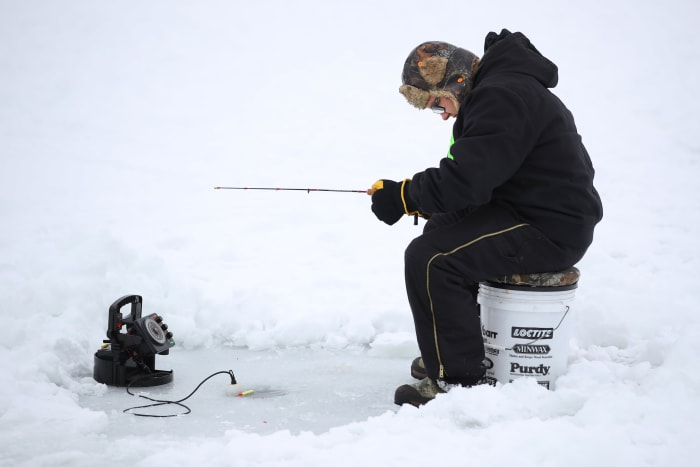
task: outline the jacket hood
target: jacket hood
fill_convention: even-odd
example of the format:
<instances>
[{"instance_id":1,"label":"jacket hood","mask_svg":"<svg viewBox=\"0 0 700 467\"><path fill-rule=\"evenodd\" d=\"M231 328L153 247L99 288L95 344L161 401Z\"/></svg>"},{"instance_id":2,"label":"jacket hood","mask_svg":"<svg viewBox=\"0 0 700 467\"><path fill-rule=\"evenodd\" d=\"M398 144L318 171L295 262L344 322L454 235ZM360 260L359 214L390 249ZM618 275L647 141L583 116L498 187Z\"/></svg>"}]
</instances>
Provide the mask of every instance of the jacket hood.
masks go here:
<instances>
[{"instance_id":1,"label":"jacket hood","mask_svg":"<svg viewBox=\"0 0 700 467\"><path fill-rule=\"evenodd\" d=\"M538 51L526 36L519 32L512 33L504 28L499 35L491 31L486 37L483 55L474 79L475 84L487 74L500 73L519 73L532 76L547 88L554 88L558 82L558 67Z\"/></svg>"}]
</instances>

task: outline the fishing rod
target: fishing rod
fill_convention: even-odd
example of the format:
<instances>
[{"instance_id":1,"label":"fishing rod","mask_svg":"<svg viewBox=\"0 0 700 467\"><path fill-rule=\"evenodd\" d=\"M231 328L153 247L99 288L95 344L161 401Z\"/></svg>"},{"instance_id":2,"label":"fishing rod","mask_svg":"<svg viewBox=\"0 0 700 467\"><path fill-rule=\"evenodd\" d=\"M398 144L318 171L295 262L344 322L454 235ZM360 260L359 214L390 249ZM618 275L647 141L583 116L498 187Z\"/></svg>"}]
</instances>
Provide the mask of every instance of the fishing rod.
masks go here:
<instances>
[{"instance_id":1,"label":"fishing rod","mask_svg":"<svg viewBox=\"0 0 700 467\"><path fill-rule=\"evenodd\" d=\"M268 187L239 187L219 186L215 186L214 189L217 190L254 190L277 191L304 191L308 193L315 192L326 192L349 193L357 193L370 194L368 190L357 190L335 189L306 188L290 188Z\"/></svg>"},{"instance_id":2,"label":"fishing rod","mask_svg":"<svg viewBox=\"0 0 700 467\"><path fill-rule=\"evenodd\" d=\"M325 192L348 193L362 193L372 196L379 188L373 185L371 189L363 190L330 189L308 188L290 188L268 187L240 187L218 186L213 187L216 190L253 190L276 191L306 191L307 193L316 192ZM418 225L418 215L414 214L414 225Z\"/></svg>"}]
</instances>

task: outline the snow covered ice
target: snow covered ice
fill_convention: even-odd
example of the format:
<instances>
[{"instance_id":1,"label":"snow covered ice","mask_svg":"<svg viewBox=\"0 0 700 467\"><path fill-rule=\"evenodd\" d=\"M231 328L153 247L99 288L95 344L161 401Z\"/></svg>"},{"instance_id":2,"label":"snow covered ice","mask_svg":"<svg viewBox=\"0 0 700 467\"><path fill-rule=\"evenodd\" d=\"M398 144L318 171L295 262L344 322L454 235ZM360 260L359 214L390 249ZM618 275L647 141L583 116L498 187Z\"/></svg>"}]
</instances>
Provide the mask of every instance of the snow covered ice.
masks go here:
<instances>
[{"instance_id":1,"label":"snow covered ice","mask_svg":"<svg viewBox=\"0 0 700 467\"><path fill-rule=\"evenodd\" d=\"M700 151L697 129L700 5L690 0L556 2L433 2L305 1L227 2L222 0L123 2L0 0L0 317L0 465L210 465L261 466L392 465L679 466L696 464L695 444L700 432L699 311ZM423 40L444 40L481 53L486 32L505 28L526 33L540 51L560 66L560 85L554 90L572 110L597 170L596 184L606 208L592 247L578 266L583 274L576 295L568 371L549 392L527 378L503 386L453 390L420 409L393 406L393 389L410 381L409 364L418 353L403 285L403 249L420 230L408 218L391 228L374 219L364 194L221 191L212 187L226 185L367 189L377 178L403 178L440 161L452 128L432 114L411 109L397 91L406 53ZM143 295L143 313L161 313L175 335L176 347L156 360L157 368L174 370L174 383L135 392L172 399L183 397L212 372L232 369L242 387L260 390L247 398L227 393L227 375L214 377L186 402L193 413L171 418L142 418L121 412L146 401L92 380L93 356L106 334L108 305L126 293ZM160 409L180 413L176 405Z\"/></svg>"}]
</instances>

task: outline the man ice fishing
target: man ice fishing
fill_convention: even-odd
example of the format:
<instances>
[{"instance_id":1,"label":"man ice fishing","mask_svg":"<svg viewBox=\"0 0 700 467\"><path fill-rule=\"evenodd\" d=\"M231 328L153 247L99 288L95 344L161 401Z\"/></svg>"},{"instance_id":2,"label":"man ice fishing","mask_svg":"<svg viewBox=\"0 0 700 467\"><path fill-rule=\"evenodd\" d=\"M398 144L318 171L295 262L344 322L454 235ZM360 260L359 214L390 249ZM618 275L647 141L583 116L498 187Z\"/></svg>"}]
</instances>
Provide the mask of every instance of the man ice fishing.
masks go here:
<instances>
[{"instance_id":1,"label":"man ice fishing","mask_svg":"<svg viewBox=\"0 0 700 467\"><path fill-rule=\"evenodd\" d=\"M482 59L469 51L444 42L425 42L414 49L405 61L400 92L417 109L430 108L444 120L455 117L449 149L437 165L400 180L381 179L372 185L372 210L381 221L393 226L403 215L419 215L428 219L422 234L411 242L405 252L405 282L421 356L412 363L412 375L420 381L400 386L395 393L395 404L422 405L455 385L467 387L482 383L484 348L476 298L479 281L516 273L558 271L572 266L582 258L593 239L594 226L602 219L602 204L593 183L594 170L570 111L550 90L558 81L558 67L542 55L522 33L504 30L487 34Z\"/></svg>"}]
</instances>

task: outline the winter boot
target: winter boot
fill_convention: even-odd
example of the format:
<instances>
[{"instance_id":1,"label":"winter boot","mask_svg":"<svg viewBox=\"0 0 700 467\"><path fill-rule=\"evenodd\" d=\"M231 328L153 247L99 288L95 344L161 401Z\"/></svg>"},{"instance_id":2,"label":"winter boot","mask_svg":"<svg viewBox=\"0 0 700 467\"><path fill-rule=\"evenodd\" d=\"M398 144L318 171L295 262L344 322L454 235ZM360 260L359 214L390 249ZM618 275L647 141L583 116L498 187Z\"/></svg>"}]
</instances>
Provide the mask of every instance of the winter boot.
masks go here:
<instances>
[{"instance_id":1,"label":"winter boot","mask_svg":"<svg viewBox=\"0 0 700 467\"><path fill-rule=\"evenodd\" d=\"M439 386L437 382L427 377L415 383L403 385L397 388L395 392L394 401L396 405L410 404L416 407L423 405L433 399L434 399L437 394L447 392Z\"/></svg>"},{"instance_id":2,"label":"winter boot","mask_svg":"<svg viewBox=\"0 0 700 467\"><path fill-rule=\"evenodd\" d=\"M412 361L411 368L411 376L416 379L420 380L428 376L423 362L422 357L417 357Z\"/></svg>"},{"instance_id":3,"label":"winter boot","mask_svg":"<svg viewBox=\"0 0 700 467\"><path fill-rule=\"evenodd\" d=\"M437 394L445 393L454 387L470 387L490 383L485 377L485 367L482 367L480 371L476 374L469 374L459 378L453 378L436 381L428 377L426 377L415 383L402 385L396 389L394 399L396 405L410 404L418 407L434 399ZM419 357L413 360L412 369L412 375L414 375L413 369L414 365L419 371L422 367L422 359Z\"/></svg>"}]
</instances>

